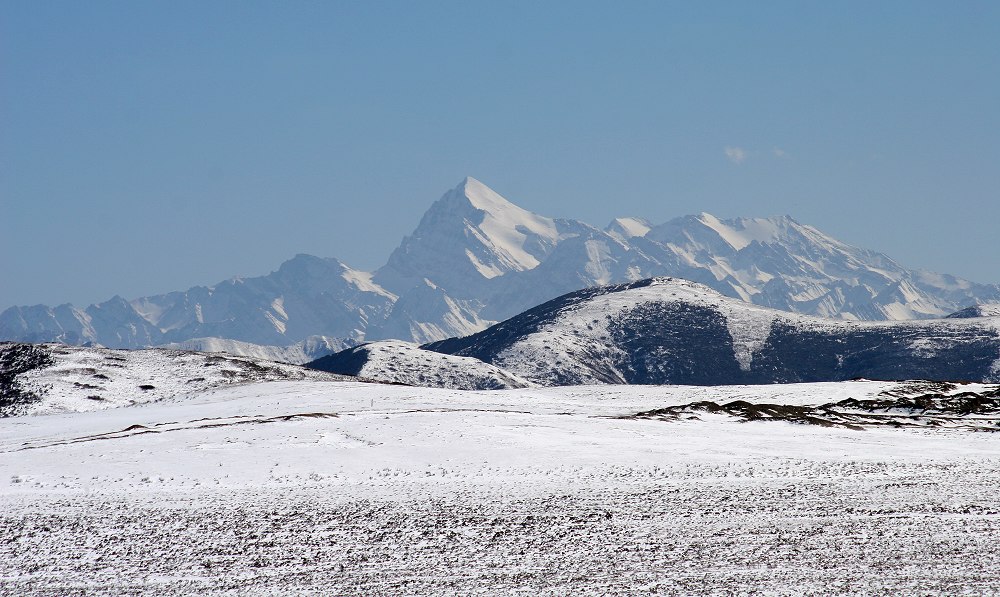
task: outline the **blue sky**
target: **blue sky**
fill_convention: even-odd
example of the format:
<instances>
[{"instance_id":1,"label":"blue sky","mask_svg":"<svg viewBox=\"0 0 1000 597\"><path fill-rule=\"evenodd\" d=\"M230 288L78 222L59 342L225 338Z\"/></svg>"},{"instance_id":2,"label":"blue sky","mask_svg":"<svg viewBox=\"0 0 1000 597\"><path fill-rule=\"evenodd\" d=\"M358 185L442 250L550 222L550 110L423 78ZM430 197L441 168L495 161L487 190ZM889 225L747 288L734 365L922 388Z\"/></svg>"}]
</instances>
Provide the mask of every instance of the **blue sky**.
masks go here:
<instances>
[{"instance_id":1,"label":"blue sky","mask_svg":"<svg viewBox=\"0 0 1000 597\"><path fill-rule=\"evenodd\" d=\"M377 268L436 198L470 174L527 209L552 217L572 217L602 226L615 216L636 215L658 222L704 210L721 217L788 214L848 242L885 252L905 265L953 273L984 282L1000 282L1000 3L992 2L331 2L5 2L0 5L0 309L13 304L95 302L119 294L129 298L270 271L297 252L338 257L357 268Z\"/></svg>"}]
</instances>

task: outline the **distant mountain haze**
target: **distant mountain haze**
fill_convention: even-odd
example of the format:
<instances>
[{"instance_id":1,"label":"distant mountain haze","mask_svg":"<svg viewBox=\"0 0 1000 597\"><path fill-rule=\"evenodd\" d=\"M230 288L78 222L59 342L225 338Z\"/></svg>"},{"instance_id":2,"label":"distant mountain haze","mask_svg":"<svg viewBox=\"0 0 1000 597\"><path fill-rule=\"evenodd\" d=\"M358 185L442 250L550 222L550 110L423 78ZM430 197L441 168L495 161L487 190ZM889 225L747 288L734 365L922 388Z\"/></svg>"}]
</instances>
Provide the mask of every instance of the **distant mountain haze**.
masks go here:
<instances>
[{"instance_id":1,"label":"distant mountain haze","mask_svg":"<svg viewBox=\"0 0 1000 597\"><path fill-rule=\"evenodd\" d=\"M394 339L422 343L471 334L560 295L587 287L665 276L688 279L745 302L791 312L849 320L899 320L937 318L973 306L1000 302L1000 285L979 284L946 274L909 270L883 254L845 244L787 216L722 220L706 213L681 217L658 225L633 217L619 217L602 229L576 220L547 218L518 207L479 181L468 177L430 206L413 232L402 240L384 265L373 273L356 270L336 259L297 255L270 274L130 300L118 297L80 309L71 305L12 307L0 313L0 339L135 348L164 345L228 347L248 355L306 359L363 341Z\"/></svg>"}]
</instances>

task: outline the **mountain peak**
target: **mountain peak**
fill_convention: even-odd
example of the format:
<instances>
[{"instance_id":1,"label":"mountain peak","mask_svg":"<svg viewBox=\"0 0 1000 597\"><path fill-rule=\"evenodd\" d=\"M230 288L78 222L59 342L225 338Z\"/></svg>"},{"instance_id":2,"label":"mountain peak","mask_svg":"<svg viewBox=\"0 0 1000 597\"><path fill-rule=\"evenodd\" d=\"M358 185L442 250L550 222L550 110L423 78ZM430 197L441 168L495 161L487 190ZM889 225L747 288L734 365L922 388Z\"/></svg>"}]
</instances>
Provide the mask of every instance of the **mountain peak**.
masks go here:
<instances>
[{"instance_id":1,"label":"mountain peak","mask_svg":"<svg viewBox=\"0 0 1000 597\"><path fill-rule=\"evenodd\" d=\"M442 199L446 199L452 196L464 197L475 209L482 210L490 214L499 214L506 213L541 217L516 205L508 200L479 180L469 176L464 179L460 184Z\"/></svg>"},{"instance_id":2,"label":"mountain peak","mask_svg":"<svg viewBox=\"0 0 1000 597\"><path fill-rule=\"evenodd\" d=\"M426 212L417 228L391 255L388 263L376 275L388 288L400 290L422 284L423 278L429 278L436 284L458 293L470 292L470 280L478 282L500 276L513 271L524 271L536 267L558 241L559 233L555 221L528 211L512 203L476 178L466 177L458 186L449 191ZM414 276L412 272L424 272L424 276Z\"/></svg>"},{"instance_id":3,"label":"mountain peak","mask_svg":"<svg viewBox=\"0 0 1000 597\"><path fill-rule=\"evenodd\" d=\"M781 239L785 235L784 231L790 226L794 226L798 224L788 216L780 216L764 218L741 218L722 220L707 212L703 212L695 218L701 223L714 231L735 250L741 250L755 241L763 243L772 243Z\"/></svg>"},{"instance_id":4,"label":"mountain peak","mask_svg":"<svg viewBox=\"0 0 1000 597\"><path fill-rule=\"evenodd\" d=\"M651 223L644 219L636 217L620 217L615 219L605 227L604 231L621 241L627 242L628 238L643 237L654 227Z\"/></svg>"}]
</instances>

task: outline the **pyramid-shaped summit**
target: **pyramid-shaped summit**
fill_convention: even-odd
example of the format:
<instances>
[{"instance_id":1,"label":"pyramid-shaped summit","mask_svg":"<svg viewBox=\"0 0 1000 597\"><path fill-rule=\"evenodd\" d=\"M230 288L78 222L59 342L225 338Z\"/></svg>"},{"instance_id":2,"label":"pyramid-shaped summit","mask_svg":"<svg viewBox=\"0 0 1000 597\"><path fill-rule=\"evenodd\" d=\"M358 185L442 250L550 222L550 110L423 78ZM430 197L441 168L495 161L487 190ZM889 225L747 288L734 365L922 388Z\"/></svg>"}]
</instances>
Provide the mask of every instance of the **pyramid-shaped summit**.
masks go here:
<instances>
[{"instance_id":1,"label":"pyramid-shaped summit","mask_svg":"<svg viewBox=\"0 0 1000 597\"><path fill-rule=\"evenodd\" d=\"M559 241L560 232L555 220L528 211L514 204L475 178L467 177L457 186L446 193L430 207L413 233L406 237L390 257L387 264L377 272L375 280L396 293L430 282L460 295L465 294L460 288L467 286L477 290L484 281L513 272L524 271L536 267Z\"/></svg>"},{"instance_id":2,"label":"pyramid-shaped summit","mask_svg":"<svg viewBox=\"0 0 1000 597\"><path fill-rule=\"evenodd\" d=\"M788 311L845 319L877 320L940 317L974 304L1000 302L1000 286L974 283L947 275L908 270L883 254L845 244L788 217L720 219L708 214L685 216L657 225L635 217L618 218L604 230L573 220L547 218L518 206L475 178L468 177L431 205L412 233L401 241L384 266L373 273L359 271L333 259L298 256L272 274L127 301L122 298L86 308L11 307L0 314L0 340L92 342L111 347L137 347L199 339L223 338L256 344L285 347L315 335L359 341L391 338L423 342L472 333L561 295L594 286L668 275L701 283L731 298Z\"/></svg>"}]
</instances>

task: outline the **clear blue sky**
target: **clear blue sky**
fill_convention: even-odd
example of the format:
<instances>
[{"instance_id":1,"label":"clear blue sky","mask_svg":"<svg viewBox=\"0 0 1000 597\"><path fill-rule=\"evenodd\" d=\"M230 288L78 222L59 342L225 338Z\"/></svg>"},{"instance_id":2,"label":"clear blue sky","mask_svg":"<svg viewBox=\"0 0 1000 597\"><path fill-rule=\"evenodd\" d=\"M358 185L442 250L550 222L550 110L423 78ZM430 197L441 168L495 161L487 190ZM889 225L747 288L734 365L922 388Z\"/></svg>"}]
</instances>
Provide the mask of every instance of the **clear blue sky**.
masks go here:
<instances>
[{"instance_id":1,"label":"clear blue sky","mask_svg":"<svg viewBox=\"0 0 1000 597\"><path fill-rule=\"evenodd\" d=\"M601 226L617 215L638 215L656 222L703 210L722 216L788 214L849 242L885 252L910 267L949 272L985 282L1000 282L1000 7L998 2L355 2L7 2L0 3L0 309L13 304L93 302L118 294L129 298L270 271L298 252L338 257L357 268L376 268L434 200L469 174L528 209L554 217L573 217Z\"/></svg>"}]
</instances>

